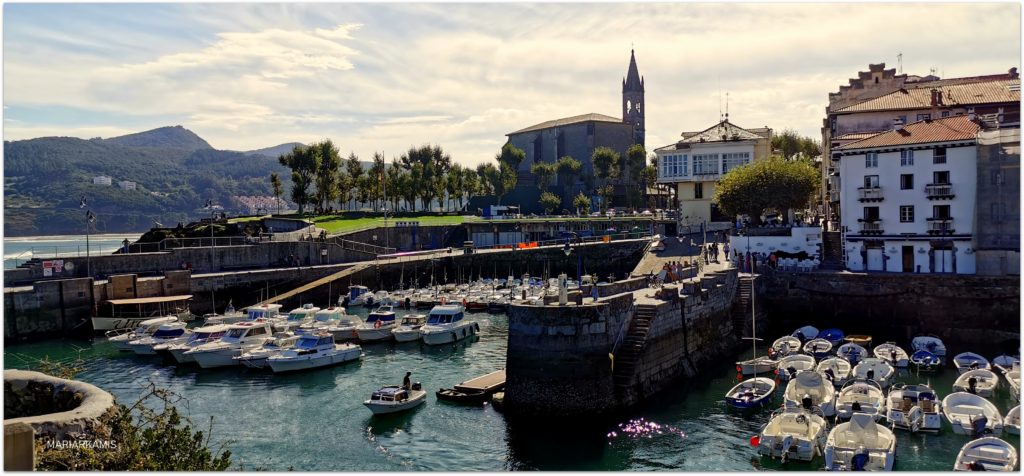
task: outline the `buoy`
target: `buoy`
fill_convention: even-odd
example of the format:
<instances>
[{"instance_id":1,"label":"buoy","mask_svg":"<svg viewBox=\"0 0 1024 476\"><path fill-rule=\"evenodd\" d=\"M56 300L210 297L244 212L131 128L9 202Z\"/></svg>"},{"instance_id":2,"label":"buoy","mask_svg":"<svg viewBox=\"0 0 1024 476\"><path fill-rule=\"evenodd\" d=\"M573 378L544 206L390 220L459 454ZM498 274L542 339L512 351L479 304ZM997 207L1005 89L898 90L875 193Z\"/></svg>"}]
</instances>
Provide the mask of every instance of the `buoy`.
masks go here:
<instances>
[{"instance_id":1,"label":"buoy","mask_svg":"<svg viewBox=\"0 0 1024 476\"><path fill-rule=\"evenodd\" d=\"M750 445L753 447L758 447L760 442L759 436L755 435L750 438Z\"/></svg>"},{"instance_id":2,"label":"buoy","mask_svg":"<svg viewBox=\"0 0 1024 476\"><path fill-rule=\"evenodd\" d=\"M738 381L742 381L743 380L743 376L739 374L736 376L736 380Z\"/></svg>"},{"instance_id":3,"label":"buoy","mask_svg":"<svg viewBox=\"0 0 1024 476\"><path fill-rule=\"evenodd\" d=\"M742 369L740 365L737 365L736 367L736 371L738 372L742 372Z\"/></svg>"}]
</instances>

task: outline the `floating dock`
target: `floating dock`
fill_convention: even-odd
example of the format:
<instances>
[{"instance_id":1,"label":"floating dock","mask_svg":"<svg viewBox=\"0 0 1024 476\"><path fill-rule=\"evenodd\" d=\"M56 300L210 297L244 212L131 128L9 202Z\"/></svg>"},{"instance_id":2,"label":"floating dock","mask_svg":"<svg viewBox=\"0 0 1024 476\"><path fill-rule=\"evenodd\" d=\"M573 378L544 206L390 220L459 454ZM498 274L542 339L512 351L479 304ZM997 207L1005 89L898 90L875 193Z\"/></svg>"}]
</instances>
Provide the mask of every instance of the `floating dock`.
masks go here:
<instances>
[{"instance_id":1,"label":"floating dock","mask_svg":"<svg viewBox=\"0 0 1024 476\"><path fill-rule=\"evenodd\" d=\"M502 369L461 383L454 386L455 390L468 393L473 392L483 392L486 394L491 394L504 388L506 377L505 369Z\"/></svg>"}]
</instances>

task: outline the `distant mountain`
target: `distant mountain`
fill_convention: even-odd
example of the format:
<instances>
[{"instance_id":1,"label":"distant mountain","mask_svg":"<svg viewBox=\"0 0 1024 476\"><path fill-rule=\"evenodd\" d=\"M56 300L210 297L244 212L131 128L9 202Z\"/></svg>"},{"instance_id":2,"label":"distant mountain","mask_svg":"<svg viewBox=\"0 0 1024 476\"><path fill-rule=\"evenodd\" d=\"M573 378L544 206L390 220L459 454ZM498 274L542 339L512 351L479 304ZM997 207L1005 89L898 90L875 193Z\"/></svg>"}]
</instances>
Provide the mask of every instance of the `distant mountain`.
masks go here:
<instances>
[{"instance_id":1,"label":"distant mountain","mask_svg":"<svg viewBox=\"0 0 1024 476\"><path fill-rule=\"evenodd\" d=\"M179 125L163 127L147 131L101 140L106 143L132 147L162 148L181 149L191 151L214 148L206 141L188 129Z\"/></svg>"},{"instance_id":2,"label":"distant mountain","mask_svg":"<svg viewBox=\"0 0 1024 476\"><path fill-rule=\"evenodd\" d=\"M289 143L286 143L275 146L243 152L246 156L263 156L270 157L275 159L281 155L291 152L295 146L304 146L304 144L297 142L293 142Z\"/></svg>"}]
</instances>

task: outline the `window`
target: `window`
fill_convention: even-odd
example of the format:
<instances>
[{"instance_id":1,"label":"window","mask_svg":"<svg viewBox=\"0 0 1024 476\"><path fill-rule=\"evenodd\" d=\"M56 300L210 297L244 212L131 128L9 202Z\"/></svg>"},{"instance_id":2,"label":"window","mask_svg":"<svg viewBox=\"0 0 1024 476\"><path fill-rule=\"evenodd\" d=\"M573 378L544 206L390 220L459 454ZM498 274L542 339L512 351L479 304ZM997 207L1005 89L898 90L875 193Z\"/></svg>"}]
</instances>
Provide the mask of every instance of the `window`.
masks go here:
<instances>
[{"instance_id":1,"label":"window","mask_svg":"<svg viewBox=\"0 0 1024 476\"><path fill-rule=\"evenodd\" d=\"M864 221L868 221L870 222L879 220L879 207L864 207L863 211L864 213L863 217Z\"/></svg>"},{"instance_id":2,"label":"window","mask_svg":"<svg viewBox=\"0 0 1024 476\"><path fill-rule=\"evenodd\" d=\"M865 168L874 168L878 167L878 154L874 152L868 152L865 157Z\"/></svg>"},{"instance_id":3,"label":"window","mask_svg":"<svg viewBox=\"0 0 1024 476\"><path fill-rule=\"evenodd\" d=\"M944 117L949 117L950 113L949 111L942 111L941 113L941 117L946 118Z\"/></svg>"},{"instance_id":4,"label":"window","mask_svg":"<svg viewBox=\"0 0 1024 476\"><path fill-rule=\"evenodd\" d=\"M901 123L906 124L907 122L907 116L905 115L901 115L897 117L899 119Z\"/></svg>"},{"instance_id":5,"label":"window","mask_svg":"<svg viewBox=\"0 0 1024 476\"><path fill-rule=\"evenodd\" d=\"M698 154L693 156L693 175L714 175L718 173L718 154Z\"/></svg>"},{"instance_id":6,"label":"window","mask_svg":"<svg viewBox=\"0 0 1024 476\"><path fill-rule=\"evenodd\" d=\"M910 223L914 222L914 206L910 205L911 206L900 206L899 212L900 214L900 223Z\"/></svg>"},{"instance_id":7,"label":"window","mask_svg":"<svg viewBox=\"0 0 1024 476\"><path fill-rule=\"evenodd\" d=\"M694 198L697 199L703 199L703 183L698 182L694 184Z\"/></svg>"},{"instance_id":8,"label":"window","mask_svg":"<svg viewBox=\"0 0 1024 476\"><path fill-rule=\"evenodd\" d=\"M876 175L864 176L864 188L879 188L879 176Z\"/></svg>"},{"instance_id":9,"label":"window","mask_svg":"<svg viewBox=\"0 0 1024 476\"><path fill-rule=\"evenodd\" d=\"M900 185L902 190L911 190L914 188L913 181L913 174L900 174Z\"/></svg>"},{"instance_id":10,"label":"window","mask_svg":"<svg viewBox=\"0 0 1024 476\"><path fill-rule=\"evenodd\" d=\"M1001 185L1005 183L1004 176L1001 170L997 169L997 170L990 170L991 182L992 185Z\"/></svg>"},{"instance_id":11,"label":"window","mask_svg":"<svg viewBox=\"0 0 1024 476\"><path fill-rule=\"evenodd\" d=\"M950 219L950 205L933 205L933 219Z\"/></svg>"},{"instance_id":12,"label":"window","mask_svg":"<svg viewBox=\"0 0 1024 476\"><path fill-rule=\"evenodd\" d=\"M950 178L949 171L934 171L933 174L933 184L950 184Z\"/></svg>"},{"instance_id":13,"label":"window","mask_svg":"<svg viewBox=\"0 0 1024 476\"><path fill-rule=\"evenodd\" d=\"M993 222L997 223L1001 223L1005 219L1006 211L1006 207L1005 203L998 202L991 204L991 214Z\"/></svg>"},{"instance_id":14,"label":"window","mask_svg":"<svg viewBox=\"0 0 1024 476\"><path fill-rule=\"evenodd\" d=\"M913 150L904 150L900 152L901 158L901 166L913 166Z\"/></svg>"},{"instance_id":15,"label":"window","mask_svg":"<svg viewBox=\"0 0 1024 476\"><path fill-rule=\"evenodd\" d=\"M946 148L941 147L935 149L933 153L933 164L946 164Z\"/></svg>"},{"instance_id":16,"label":"window","mask_svg":"<svg viewBox=\"0 0 1024 476\"><path fill-rule=\"evenodd\" d=\"M729 153L723 154L722 167L722 173L724 174L736 167L749 163L750 154L747 151L742 153Z\"/></svg>"},{"instance_id":17,"label":"window","mask_svg":"<svg viewBox=\"0 0 1024 476\"><path fill-rule=\"evenodd\" d=\"M918 114L917 117L917 121L931 120L930 114Z\"/></svg>"},{"instance_id":18,"label":"window","mask_svg":"<svg viewBox=\"0 0 1024 476\"><path fill-rule=\"evenodd\" d=\"M661 156L661 176L669 178L672 177L680 177L688 175L687 165L687 155L672 154L674 155Z\"/></svg>"}]
</instances>

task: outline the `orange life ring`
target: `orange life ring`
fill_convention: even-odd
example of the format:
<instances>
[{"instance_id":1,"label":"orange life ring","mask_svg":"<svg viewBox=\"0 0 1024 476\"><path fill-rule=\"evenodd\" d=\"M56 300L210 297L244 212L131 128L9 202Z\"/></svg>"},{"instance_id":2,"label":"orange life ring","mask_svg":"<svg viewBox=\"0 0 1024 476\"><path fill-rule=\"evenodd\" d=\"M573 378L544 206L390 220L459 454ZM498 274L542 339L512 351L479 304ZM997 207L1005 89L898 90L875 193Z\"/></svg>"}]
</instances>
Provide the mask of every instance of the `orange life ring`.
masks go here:
<instances>
[{"instance_id":1,"label":"orange life ring","mask_svg":"<svg viewBox=\"0 0 1024 476\"><path fill-rule=\"evenodd\" d=\"M463 307L465 307L467 304L467 300L468 299L464 298L463 297L462 302Z\"/></svg>"},{"instance_id":2,"label":"orange life ring","mask_svg":"<svg viewBox=\"0 0 1024 476\"><path fill-rule=\"evenodd\" d=\"M375 321L374 327L375 329L379 329L381 326L382 325L380 320L379 319Z\"/></svg>"}]
</instances>

